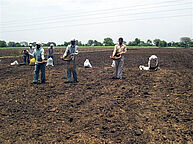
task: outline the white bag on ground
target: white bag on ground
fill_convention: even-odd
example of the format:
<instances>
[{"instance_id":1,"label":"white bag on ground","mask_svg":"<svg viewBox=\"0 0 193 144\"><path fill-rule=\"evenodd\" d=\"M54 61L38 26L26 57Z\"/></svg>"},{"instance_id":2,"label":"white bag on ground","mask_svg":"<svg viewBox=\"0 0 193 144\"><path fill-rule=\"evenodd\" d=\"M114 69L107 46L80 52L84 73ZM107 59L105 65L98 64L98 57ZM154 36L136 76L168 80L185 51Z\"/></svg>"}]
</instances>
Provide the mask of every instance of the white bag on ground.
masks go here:
<instances>
[{"instance_id":1,"label":"white bag on ground","mask_svg":"<svg viewBox=\"0 0 193 144\"><path fill-rule=\"evenodd\" d=\"M13 61L15 62L11 63L12 67L14 65L18 65L19 64L18 61Z\"/></svg>"},{"instance_id":2,"label":"white bag on ground","mask_svg":"<svg viewBox=\"0 0 193 144\"><path fill-rule=\"evenodd\" d=\"M115 61L113 60L111 67L113 67L114 69L115 65Z\"/></svg>"},{"instance_id":3,"label":"white bag on ground","mask_svg":"<svg viewBox=\"0 0 193 144\"><path fill-rule=\"evenodd\" d=\"M146 67L142 65L140 65L139 68L141 70L149 70L149 67Z\"/></svg>"},{"instance_id":4,"label":"white bag on ground","mask_svg":"<svg viewBox=\"0 0 193 144\"><path fill-rule=\"evenodd\" d=\"M54 66L53 63L53 59L50 57L47 61L46 67L47 66Z\"/></svg>"},{"instance_id":5,"label":"white bag on ground","mask_svg":"<svg viewBox=\"0 0 193 144\"><path fill-rule=\"evenodd\" d=\"M87 68L92 68L92 66L87 58L84 63L84 67Z\"/></svg>"},{"instance_id":6,"label":"white bag on ground","mask_svg":"<svg viewBox=\"0 0 193 144\"><path fill-rule=\"evenodd\" d=\"M146 67L147 66L140 65L139 68L141 70L157 70L158 66L158 57L155 55L151 55L153 56L149 57L148 66Z\"/></svg>"}]
</instances>

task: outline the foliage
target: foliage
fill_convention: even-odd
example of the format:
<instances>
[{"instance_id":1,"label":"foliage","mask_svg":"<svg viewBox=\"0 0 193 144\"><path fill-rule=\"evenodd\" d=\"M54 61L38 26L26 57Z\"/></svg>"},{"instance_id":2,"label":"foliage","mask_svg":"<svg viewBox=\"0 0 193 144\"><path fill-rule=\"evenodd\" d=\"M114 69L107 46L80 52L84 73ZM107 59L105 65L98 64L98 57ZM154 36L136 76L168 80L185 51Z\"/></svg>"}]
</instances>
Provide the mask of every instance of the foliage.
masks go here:
<instances>
[{"instance_id":1,"label":"foliage","mask_svg":"<svg viewBox=\"0 0 193 144\"><path fill-rule=\"evenodd\" d=\"M1 40L0 41L0 47L6 47L7 46L5 41Z\"/></svg>"},{"instance_id":2,"label":"foliage","mask_svg":"<svg viewBox=\"0 0 193 144\"><path fill-rule=\"evenodd\" d=\"M188 37L182 37L180 40L184 46L185 47L186 47L190 46L191 42L191 39Z\"/></svg>"},{"instance_id":3,"label":"foliage","mask_svg":"<svg viewBox=\"0 0 193 144\"><path fill-rule=\"evenodd\" d=\"M153 41L149 39L145 42L146 41L142 41L138 38L134 38L136 39L133 41L129 41L128 43L125 41L123 41L123 43L129 46L136 47L136 46L141 47L149 47L153 46L158 47L193 47L193 40L190 39L192 38L186 37L182 37L180 40L180 42L173 42L175 41L169 42L164 41L166 40L154 39ZM96 40L87 40L89 41L85 44L84 44L80 41L77 40L76 43L79 46L85 46L89 47L98 46L113 46L115 45L112 38L108 37L106 39L105 37L103 43ZM26 47L28 46L28 42L10 42L6 43L6 41L2 40L0 40L0 47ZM71 43L65 41L64 44L57 45L57 46L64 47L68 46ZM50 46L51 43L56 47L56 43L55 42L49 42L42 45L43 46ZM34 42L30 43L34 46L36 45L36 42Z\"/></svg>"},{"instance_id":4,"label":"foliage","mask_svg":"<svg viewBox=\"0 0 193 144\"><path fill-rule=\"evenodd\" d=\"M115 45L112 39L110 38L104 38L103 44L106 46L114 46Z\"/></svg>"}]
</instances>

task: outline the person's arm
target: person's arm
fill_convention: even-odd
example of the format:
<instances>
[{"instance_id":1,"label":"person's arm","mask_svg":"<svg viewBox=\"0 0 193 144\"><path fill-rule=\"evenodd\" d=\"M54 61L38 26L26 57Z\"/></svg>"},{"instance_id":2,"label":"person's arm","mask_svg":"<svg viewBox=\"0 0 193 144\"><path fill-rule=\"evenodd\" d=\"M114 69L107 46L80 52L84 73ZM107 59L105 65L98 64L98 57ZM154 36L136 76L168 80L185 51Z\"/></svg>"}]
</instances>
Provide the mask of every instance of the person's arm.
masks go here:
<instances>
[{"instance_id":1,"label":"person's arm","mask_svg":"<svg viewBox=\"0 0 193 144\"><path fill-rule=\"evenodd\" d=\"M41 56L42 60L44 60L45 59L44 54L44 49L42 47Z\"/></svg>"},{"instance_id":2,"label":"person's arm","mask_svg":"<svg viewBox=\"0 0 193 144\"><path fill-rule=\"evenodd\" d=\"M113 55L111 56L115 56L117 50L117 46L116 44L114 48Z\"/></svg>"},{"instance_id":3,"label":"person's arm","mask_svg":"<svg viewBox=\"0 0 193 144\"><path fill-rule=\"evenodd\" d=\"M67 46L64 54L63 57L64 59L66 57L69 49L69 46Z\"/></svg>"},{"instance_id":4,"label":"person's arm","mask_svg":"<svg viewBox=\"0 0 193 144\"><path fill-rule=\"evenodd\" d=\"M33 53L28 52L30 53L28 54L32 57L35 57L34 52L33 50Z\"/></svg>"}]
</instances>

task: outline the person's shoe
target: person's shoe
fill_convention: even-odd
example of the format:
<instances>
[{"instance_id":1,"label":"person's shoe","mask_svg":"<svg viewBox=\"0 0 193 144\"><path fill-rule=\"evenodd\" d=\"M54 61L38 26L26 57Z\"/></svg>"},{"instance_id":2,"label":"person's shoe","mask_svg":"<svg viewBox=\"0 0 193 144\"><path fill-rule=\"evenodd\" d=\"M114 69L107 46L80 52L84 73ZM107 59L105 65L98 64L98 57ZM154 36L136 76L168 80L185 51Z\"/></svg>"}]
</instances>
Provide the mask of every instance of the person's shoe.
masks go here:
<instances>
[{"instance_id":1,"label":"person's shoe","mask_svg":"<svg viewBox=\"0 0 193 144\"><path fill-rule=\"evenodd\" d=\"M70 81L66 81L63 83L73 83Z\"/></svg>"},{"instance_id":2,"label":"person's shoe","mask_svg":"<svg viewBox=\"0 0 193 144\"><path fill-rule=\"evenodd\" d=\"M41 84L45 84L45 82L41 82Z\"/></svg>"},{"instance_id":3,"label":"person's shoe","mask_svg":"<svg viewBox=\"0 0 193 144\"><path fill-rule=\"evenodd\" d=\"M119 80L120 80L124 79L121 77L116 78Z\"/></svg>"},{"instance_id":4,"label":"person's shoe","mask_svg":"<svg viewBox=\"0 0 193 144\"><path fill-rule=\"evenodd\" d=\"M115 76L113 77L111 78L113 79L119 79Z\"/></svg>"},{"instance_id":5,"label":"person's shoe","mask_svg":"<svg viewBox=\"0 0 193 144\"><path fill-rule=\"evenodd\" d=\"M37 84L37 82L31 82L31 84Z\"/></svg>"},{"instance_id":6,"label":"person's shoe","mask_svg":"<svg viewBox=\"0 0 193 144\"><path fill-rule=\"evenodd\" d=\"M80 81L76 80L74 81L72 82L74 83L78 83Z\"/></svg>"}]
</instances>

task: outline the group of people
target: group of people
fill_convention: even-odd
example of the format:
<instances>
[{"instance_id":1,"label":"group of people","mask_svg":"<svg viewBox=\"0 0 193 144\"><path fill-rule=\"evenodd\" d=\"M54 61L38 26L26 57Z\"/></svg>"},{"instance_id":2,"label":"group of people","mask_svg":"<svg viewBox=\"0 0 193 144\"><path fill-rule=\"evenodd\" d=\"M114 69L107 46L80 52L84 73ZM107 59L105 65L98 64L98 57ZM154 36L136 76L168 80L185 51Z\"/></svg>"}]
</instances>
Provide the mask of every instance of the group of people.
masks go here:
<instances>
[{"instance_id":1,"label":"group of people","mask_svg":"<svg viewBox=\"0 0 193 144\"><path fill-rule=\"evenodd\" d=\"M41 46L41 43L37 43L35 49L31 44L27 53L23 52L24 58L24 63L26 63L26 58L29 65L29 57L34 57L35 59L35 68L34 73L33 80L32 84L36 84L38 83L39 73L41 70L41 83L45 83L45 63L46 63L44 55L44 50ZM61 58L67 61L67 79L65 83L77 83L78 81L77 77L76 64L76 57L78 54L78 48L76 44L76 40L74 39L72 39L70 43L70 45L68 45L65 52ZM114 75L113 79L122 79L122 73L124 62L124 55L127 51L127 48L125 44L123 44L123 38L119 38L118 42L119 43L115 45L112 56L109 57L114 60L115 64L115 77ZM48 58L50 58L51 57L54 61L54 46L55 45L51 44L48 50ZM73 82L71 79L71 74L73 74Z\"/></svg>"},{"instance_id":2,"label":"group of people","mask_svg":"<svg viewBox=\"0 0 193 144\"><path fill-rule=\"evenodd\" d=\"M41 43L39 42L37 43L36 44L36 48L32 48L34 47L30 44L29 49L29 51L24 50L23 53L24 60L24 64L29 64L30 62L30 57L35 58L35 68L34 73L33 80L32 84L38 84L39 74L41 70L41 84L43 84L46 82L45 77L45 64L46 62L44 54L44 50L41 46ZM69 83L73 82L76 83L78 82L77 78L76 65L76 60L75 62L76 57L78 54L78 49L76 45L76 41L74 38L72 41L71 39L71 44L67 46L66 50L62 58L63 59L68 56L69 58L70 56L70 60L67 61L67 81L64 83ZM52 58L54 65L54 46L52 43L48 49L48 59L51 58ZM73 73L73 81L71 81L71 73Z\"/></svg>"}]
</instances>

